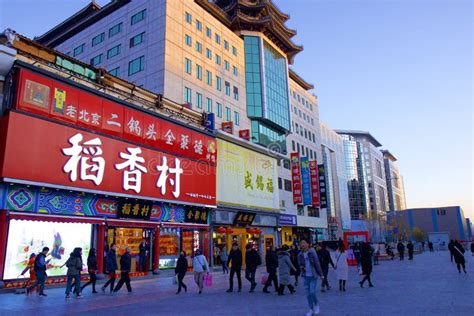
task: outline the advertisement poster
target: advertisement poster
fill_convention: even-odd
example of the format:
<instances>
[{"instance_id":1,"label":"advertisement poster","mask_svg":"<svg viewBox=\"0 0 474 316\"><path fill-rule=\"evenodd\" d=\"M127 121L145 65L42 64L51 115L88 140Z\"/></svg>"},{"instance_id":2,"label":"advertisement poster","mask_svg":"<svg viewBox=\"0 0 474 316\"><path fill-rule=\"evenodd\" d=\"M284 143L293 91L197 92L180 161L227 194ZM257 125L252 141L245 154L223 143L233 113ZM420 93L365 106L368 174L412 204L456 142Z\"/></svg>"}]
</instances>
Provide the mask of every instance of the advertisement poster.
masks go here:
<instances>
[{"instance_id":1,"label":"advertisement poster","mask_svg":"<svg viewBox=\"0 0 474 316\"><path fill-rule=\"evenodd\" d=\"M217 172L217 199L219 204L235 206L241 206L271 210L279 210L279 196L277 184L277 166L276 159L223 140L218 139L218 148L219 156Z\"/></svg>"},{"instance_id":2,"label":"advertisement poster","mask_svg":"<svg viewBox=\"0 0 474 316\"><path fill-rule=\"evenodd\" d=\"M301 178L299 153L297 152L293 152L295 153L291 153L290 157L291 161L291 167L293 191L293 203L296 204L300 204L303 202L302 199Z\"/></svg>"},{"instance_id":3,"label":"advertisement poster","mask_svg":"<svg viewBox=\"0 0 474 316\"><path fill-rule=\"evenodd\" d=\"M323 208L327 208L327 200L326 183L325 168L324 164L319 164L318 167L319 181L320 203L320 207Z\"/></svg>"},{"instance_id":4,"label":"advertisement poster","mask_svg":"<svg viewBox=\"0 0 474 316\"><path fill-rule=\"evenodd\" d=\"M310 179L311 187L311 202L312 206L319 207L320 205L319 187L318 168L316 160L314 160L309 162Z\"/></svg>"},{"instance_id":5,"label":"advertisement poster","mask_svg":"<svg viewBox=\"0 0 474 316\"><path fill-rule=\"evenodd\" d=\"M60 267L66 262L74 248L81 247L83 251L83 271L86 271L86 265L88 253L90 248L91 234L91 224L67 223L14 220L10 221L4 275L5 279L17 279L26 266L31 254L38 254L45 246L51 248L46 260L51 259L47 267L47 276L53 276L66 275L67 267ZM24 276L28 277L30 273L26 272Z\"/></svg>"},{"instance_id":6,"label":"advertisement poster","mask_svg":"<svg viewBox=\"0 0 474 316\"><path fill-rule=\"evenodd\" d=\"M301 180L302 186L303 200L303 204L306 205L311 205L312 203L311 191L310 174L308 157L301 157L300 162L301 160Z\"/></svg>"}]
</instances>

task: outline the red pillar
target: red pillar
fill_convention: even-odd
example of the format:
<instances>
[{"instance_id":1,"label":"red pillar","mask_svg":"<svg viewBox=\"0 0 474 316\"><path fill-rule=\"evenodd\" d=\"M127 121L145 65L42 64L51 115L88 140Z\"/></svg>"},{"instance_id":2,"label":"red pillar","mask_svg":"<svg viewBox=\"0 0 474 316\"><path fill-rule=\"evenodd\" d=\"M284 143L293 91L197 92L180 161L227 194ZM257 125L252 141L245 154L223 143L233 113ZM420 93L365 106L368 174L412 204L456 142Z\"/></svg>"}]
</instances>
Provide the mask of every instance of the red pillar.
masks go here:
<instances>
[{"instance_id":1,"label":"red pillar","mask_svg":"<svg viewBox=\"0 0 474 316\"><path fill-rule=\"evenodd\" d=\"M3 276L5 257L6 256L7 240L8 234L9 220L7 216L7 211L5 210L0 210L0 280L3 280Z\"/></svg>"},{"instance_id":2,"label":"red pillar","mask_svg":"<svg viewBox=\"0 0 474 316\"><path fill-rule=\"evenodd\" d=\"M160 229L158 226L156 229L155 227L153 246L153 273L158 273L159 269L159 265L160 247L159 241L160 239Z\"/></svg>"},{"instance_id":3,"label":"red pillar","mask_svg":"<svg viewBox=\"0 0 474 316\"><path fill-rule=\"evenodd\" d=\"M206 258L207 256L208 261L211 262L212 255L210 252L210 235L209 228L205 228L207 229L203 230L203 253Z\"/></svg>"},{"instance_id":4,"label":"red pillar","mask_svg":"<svg viewBox=\"0 0 474 316\"><path fill-rule=\"evenodd\" d=\"M105 231L105 227L103 224L99 224L97 228L97 259L98 273L103 273L104 261L104 245Z\"/></svg>"}]
</instances>

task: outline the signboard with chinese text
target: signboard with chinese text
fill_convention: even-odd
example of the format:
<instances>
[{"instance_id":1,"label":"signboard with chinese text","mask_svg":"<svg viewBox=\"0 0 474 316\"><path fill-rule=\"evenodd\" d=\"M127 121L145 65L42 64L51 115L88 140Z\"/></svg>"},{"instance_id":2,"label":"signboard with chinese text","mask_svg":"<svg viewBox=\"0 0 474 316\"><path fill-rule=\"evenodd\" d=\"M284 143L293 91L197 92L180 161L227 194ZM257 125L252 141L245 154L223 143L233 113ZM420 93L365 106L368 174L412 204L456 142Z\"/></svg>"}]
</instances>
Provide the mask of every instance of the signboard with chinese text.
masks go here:
<instances>
[{"instance_id":1,"label":"signboard with chinese text","mask_svg":"<svg viewBox=\"0 0 474 316\"><path fill-rule=\"evenodd\" d=\"M319 182L320 202L320 207L323 208L327 208L327 198L326 183L325 168L324 164L319 164L318 166Z\"/></svg>"},{"instance_id":2,"label":"signboard with chinese text","mask_svg":"<svg viewBox=\"0 0 474 316\"><path fill-rule=\"evenodd\" d=\"M239 137L248 141L249 141L250 137L250 130L248 129L244 129L246 130L240 130L239 133Z\"/></svg>"},{"instance_id":3,"label":"signboard with chinese text","mask_svg":"<svg viewBox=\"0 0 474 316\"><path fill-rule=\"evenodd\" d=\"M45 186L49 185L74 190L86 190L106 194L135 197L139 196L148 199L212 206L216 206L216 167L206 163L179 157L96 134L90 133L16 112L12 111L2 119L0 139L5 136L5 146L3 154L3 168L0 172L0 177Z\"/></svg>"},{"instance_id":4,"label":"signboard with chinese text","mask_svg":"<svg viewBox=\"0 0 474 316\"><path fill-rule=\"evenodd\" d=\"M271 157L223 140L219 139L217 140L219 157L217 172L217 199L219 204L235 206L244 206L250 208L256 208L279 211L279 194L277 184L277 166L276 159Z\"/></svg>"},{"instance_id":5,"label":"signboard with chinese text","mask_svg":"<svg viewBox=\"0 0 474 316\"><path fill-rule=\"evenodd\" d=\"M20 69L18 77L18 90L15 107L21 110L30 112L93 130L143 144L181 156L193 159L198 159L211 164L216 164L217 156L215 138L186 127L108 99L62 82L25 69Z\"/></svg>"},{"instance_id":6,"label":"signboard with chinese text","mask_svg":"<svg viewBox=\"0 0 474 316\"><path fill-rule=\"evenodd\" d=\"M117 206L117 218L129 218L134 219L149 220L152 212L153 204L152 202L132 200L126 199L119 199Z\"/></svg>"},{"instance_id":7,"label":"signboard with chinese text","mask_svg":"<svg viewBox=\"0 0 474 316\"><path fill-rule=\"evenodd\" d=\"M232 134L233 134L233 122L229 121L225 122L222 122L222 130L227 133Z\"/></svg>"},{"instance_id":8,"label":"signboard with chinese text","mask_svg":"<svg viewBox=\"0 0 474 316\"><path fill-rule=\"evenodd\" d=\"M301 183L303 199L303 205L311 205L311 190L310 177L309 164L308 157L301 157L300 161L301 167Z\"/></svg>"},{"instance_id":9,"label":"signboard with chinese text","mask_svg":"<svg viewBox=\"0 0 474 316\"><path fill-rule=\"evenodd\" d=\"M199 208L190 207L185 209L185 222L187 223L208 224L209 210L200 208Z\"/></svg>"},{"instance_id":10,"label":"signboard with chinese text","mask_svg":"<svg viewBox=\"0 0 474 316\"><path fill-rule=\"evenodd\" d=\"M316 160L314 160L309 162L310 179L311 187L311 205L317 207L321 206L320 205L319 185L318 170L318 166Z\"/></svg>"},{"instance_id":11,"label":"signboard with chinese text","mask_svg":"<svg viewBox=\"0 0 474 316\"><path fill-rule=\"evenodd\" d=\"M239 226L244 227L252 225L254 219L256 215L256 213L244 212L237 212L237 213L234 218L233 223L234 226Z\"/></svg>"},{"instance_id":12,"label":"signboard with chinese text","mask_svg":"<svg viewBox=\"0 0 474 316\"><path fill-rule=\"evenodd\" d=\"M294 152L290 154L291 164L291 168L293 192L293 203L296 204L300 204L303 202L302 193L301 180L300 161L299 154L298 152Z\"/></svg>"}]
</instances>

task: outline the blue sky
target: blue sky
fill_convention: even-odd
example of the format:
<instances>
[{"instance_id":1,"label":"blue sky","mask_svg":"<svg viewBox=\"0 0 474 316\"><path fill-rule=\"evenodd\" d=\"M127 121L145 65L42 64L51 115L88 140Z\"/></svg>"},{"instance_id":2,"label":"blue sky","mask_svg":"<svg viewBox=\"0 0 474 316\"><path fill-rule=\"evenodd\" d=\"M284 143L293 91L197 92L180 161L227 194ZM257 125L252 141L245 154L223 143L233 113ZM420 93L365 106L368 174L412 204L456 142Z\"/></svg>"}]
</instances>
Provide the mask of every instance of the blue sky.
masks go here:
<instances>
[{"instance_id":1,"label":"blue sky","mask_svg":"<svg viewBox=\"0 0 474 316\"><path fill-rule=\"evenodd\" d=\"M398 158L398 164L404 176L408 207L462 205L466 215L474 219L473 200L473 100L472 96L473 72L472 50L473 10L471 0L274 0L278 7L292 17L286 24L297 31L294 41L306 49L296 57L293 69L308 81L316 84L315 92L318 96L321 119L333 128L367 130ZM43 33L87 4L88 0L16 0L0 0L0 29L11 27L21 34L32 37ZM102 5L108 1L96 1Z\"/></svg>"}]
</instances>

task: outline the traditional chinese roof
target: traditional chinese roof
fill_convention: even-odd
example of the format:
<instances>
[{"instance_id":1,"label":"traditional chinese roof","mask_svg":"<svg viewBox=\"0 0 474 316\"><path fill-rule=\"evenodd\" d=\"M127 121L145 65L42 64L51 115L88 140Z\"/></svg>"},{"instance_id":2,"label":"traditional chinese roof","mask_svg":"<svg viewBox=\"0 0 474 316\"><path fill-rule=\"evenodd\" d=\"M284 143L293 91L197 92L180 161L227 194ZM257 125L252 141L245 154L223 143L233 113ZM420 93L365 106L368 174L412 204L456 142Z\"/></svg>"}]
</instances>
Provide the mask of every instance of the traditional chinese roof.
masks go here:
<instances>
[{"instance_id":1,"label":"traditional chinese roof","mask_svg":"<svg viewBox=\"0 0 474 316\"><path fill-rule=\"evenodd\" d=\"M284 23L289 19L289 15L282 12L269 0L216 0L212 3L207 0L196 0L194 1L202 7L225 25L235 32L240 31L252 31L261 32L264 34L287 55L289 62L292 63L294 56L298 53L304 48L295 44L290 39L296 35L296 31L288 28Z\"/></svg>"},{"instance_id":2,"label":"traditional chinese roof","mask_svg":"<svg viewBox=\"0 0 474 316\"><path fill-rule=\"evenodd\" d=\"M314 85L309 83L302 78L295 72L291 69L289 69L289 74L290 78L303 88L308 91L314 89Z\"/></svg>"},{"instance_id":3,"label":"traditional chinese roof","mask_svg":"<svg viewBox=\"0 0 474 316\"><path fill-rule=\"evenodd\" d=\"M380 147L383 145L375 139L368 131L363 131L345 130L335 130L337 134L348 135L358 138L364 138L366 139L376 147Z\"/></svg>"}]
</instances>

